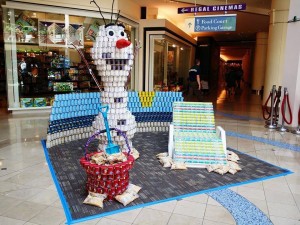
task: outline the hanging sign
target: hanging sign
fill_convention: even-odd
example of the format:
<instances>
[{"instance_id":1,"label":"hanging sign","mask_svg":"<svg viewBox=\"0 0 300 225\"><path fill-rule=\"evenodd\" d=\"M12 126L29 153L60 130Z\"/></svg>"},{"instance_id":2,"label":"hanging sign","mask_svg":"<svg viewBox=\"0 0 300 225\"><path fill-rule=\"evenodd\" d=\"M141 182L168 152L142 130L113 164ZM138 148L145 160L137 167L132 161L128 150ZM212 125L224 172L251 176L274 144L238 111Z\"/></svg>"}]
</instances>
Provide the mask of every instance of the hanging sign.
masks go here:
<instances>
[{"instance_id":1,"label":"hanging sign","mask_svg":"<svg viewBox=\"0 0 300 225\"><path fill-rule=\"evenodd\" d=\"M220 5L204 6L200 6L188 7L178 8L178 14L188 13L205 12L218 12L223 11L221 12L228 11L236 11L245 10L246 8L246 4L244 3L240 3L242 4L234 4Z\"/></svg>"},{"instance_id":2,"label":"hanging sign","mask_svg":"<svg viewBox=\"0 0 300 225\"><path fill-rule=\"evenodd\" d=\"M187 32L212 32L231 31L235 31L236 29L236 14L227 14L225 15L214 15L202 16L198 16L191 18L186 19L185 22Z\"/></svg>"}]
</instances>

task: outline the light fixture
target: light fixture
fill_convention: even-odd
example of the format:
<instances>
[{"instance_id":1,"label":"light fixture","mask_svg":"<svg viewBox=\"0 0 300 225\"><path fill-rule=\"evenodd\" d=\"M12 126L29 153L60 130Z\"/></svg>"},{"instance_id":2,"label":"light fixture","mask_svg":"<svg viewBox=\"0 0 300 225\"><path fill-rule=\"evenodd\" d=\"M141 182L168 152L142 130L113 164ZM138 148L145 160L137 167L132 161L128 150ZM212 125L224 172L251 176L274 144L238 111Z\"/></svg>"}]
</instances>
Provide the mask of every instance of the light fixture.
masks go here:
<instances>
[{"instance_id":1,"label":"light fixture","mask_svg":"<svg viewBox=\"0 0 300 225\"><path fill-rule=\"evenodd\" d=\"M174 44L172 44L172 47L176 47L176 45Z\"/></svg>"},{"instance_id":2,"label":"light fixture","mask_svg":"<svg viewBox=\"0 0 300 225\"><path fill-rule=\"evenodd\" d=\"M180 50L184 50L183 46L182 48L181 46Z\"/></svg>"}]
</instances>

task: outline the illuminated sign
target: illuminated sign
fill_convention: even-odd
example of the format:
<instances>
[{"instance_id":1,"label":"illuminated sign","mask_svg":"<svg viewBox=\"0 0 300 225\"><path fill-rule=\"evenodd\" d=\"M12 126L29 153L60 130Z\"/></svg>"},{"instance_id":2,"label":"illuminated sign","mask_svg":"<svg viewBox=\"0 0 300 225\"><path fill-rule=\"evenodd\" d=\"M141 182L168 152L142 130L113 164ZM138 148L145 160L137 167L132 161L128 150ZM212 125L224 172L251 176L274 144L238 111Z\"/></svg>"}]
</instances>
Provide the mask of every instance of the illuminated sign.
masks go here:
<instances>
[{"instance_id":1,"label":"illuminated sign","mask_svg":"<svg viewBox=\"0 0 300 225\"><path fill-rule=\"evenodd\" d=\"M186 22L186 27L188 32L214 32L231 31L235 31L236 29L236 14L227 14L225 15L216 15L202 16L198 16L191 18L186 19L185 24Z\"/></svg>"},{"instance_id":2,"label":"illuminated sign","mask_svg":"<svg viewBox=\"0 0 300 225\"><path fill-rule=\"evenodd\" d=\"M205 12L218 12L223 11L221 12L228 11L236 11L245 10L246 8L246 4L244 3L240 3L242 4L232 4L222 5L204 6L186 7L182 8L178 8L178 14L188 13Z\"/></svg>"}]
</instances>

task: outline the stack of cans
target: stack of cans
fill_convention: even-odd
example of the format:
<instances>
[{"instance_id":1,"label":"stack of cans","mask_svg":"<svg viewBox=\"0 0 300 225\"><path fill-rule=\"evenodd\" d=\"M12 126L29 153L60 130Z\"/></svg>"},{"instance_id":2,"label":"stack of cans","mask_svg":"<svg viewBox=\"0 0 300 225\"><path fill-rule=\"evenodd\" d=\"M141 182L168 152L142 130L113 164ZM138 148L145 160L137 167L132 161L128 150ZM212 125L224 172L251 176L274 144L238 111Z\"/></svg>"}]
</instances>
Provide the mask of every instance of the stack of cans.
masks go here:
<instances>
[{"instance_id":1,"label":"stack of cans","mask_svg":"<svg viewBox=\"0 0 300 225\"><path fill-rule=\"evenodd\" d=\"M172 121L173 102L178 101L183 101L182 92L128 92L128 107L135 117L137 125L137 132L165 132L169 130L169 126Z\"/></svg>"},{"instance_id":2,"label":"stack of cans","mask_svg":"<svg viewBox=\"0 0 300 225\"><path fill-rule=\"evenodd\" d=\"M187 163L186 164L191 167L205 167L212 164L227 164L227 158L221 138L217 136L215 128L214 112L212 103L208 102L175 102L173 108L174 141L174 148L173 157L174 161Z\"/></svg>"},{"instance_id":3,"label":"stack of cans","mask_svg":"<svg viewBox=\"0 0 300 225\"><path fill-rule=\"evenodd\" d=\"M107 200L113 200L115 196L123 193L127 188L129 184L129 172L132 168L134 163L134 159L132 155L127 155L127 161L119 163L108 165L100 165L90 162L90 159L94 153L90 153L80 159L80 163L86 172L87 176L86 188L88 191L103 194L107 194Z\"/></svg>"},{"instance_id":4,"label":"stack of cans","mask_svg":"<svg viewBox=\"0 0 300 225\"><path fill-rule=\"evenodd\" d=\"M98 107L100 104L100 92L92 92L90 93L79 93L63 94L55 95L55 99L52 108L49 121L49 125L47 135L47 140L46 144L48 148L60 144L71 141L76 140L83 138L88 138L93 132L92 123L95 117L98 113Z\"/></svg>"}]
</instances>

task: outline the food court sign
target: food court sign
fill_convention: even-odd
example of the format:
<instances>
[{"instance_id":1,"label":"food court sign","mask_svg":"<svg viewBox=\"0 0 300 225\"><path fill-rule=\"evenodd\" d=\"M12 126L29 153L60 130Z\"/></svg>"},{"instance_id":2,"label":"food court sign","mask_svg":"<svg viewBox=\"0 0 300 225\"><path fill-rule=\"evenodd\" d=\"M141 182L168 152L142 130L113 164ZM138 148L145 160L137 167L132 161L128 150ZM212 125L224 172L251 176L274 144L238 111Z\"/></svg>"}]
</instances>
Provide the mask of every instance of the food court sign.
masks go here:
<instances>
[{"instance_id":1,"label":"food court sign","mask_svg":"<svg viewBox=\"0 0 300 225\"><path fill-rule=\"evenodd\" d=\"M226 14L224 15L214 15L202 16L198 16L191 18L186 19L185 23L188 32L214 32L231 31L235 31L236 29L236 14Z\"/></svg>"}]
</instances>

